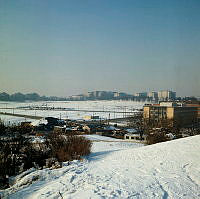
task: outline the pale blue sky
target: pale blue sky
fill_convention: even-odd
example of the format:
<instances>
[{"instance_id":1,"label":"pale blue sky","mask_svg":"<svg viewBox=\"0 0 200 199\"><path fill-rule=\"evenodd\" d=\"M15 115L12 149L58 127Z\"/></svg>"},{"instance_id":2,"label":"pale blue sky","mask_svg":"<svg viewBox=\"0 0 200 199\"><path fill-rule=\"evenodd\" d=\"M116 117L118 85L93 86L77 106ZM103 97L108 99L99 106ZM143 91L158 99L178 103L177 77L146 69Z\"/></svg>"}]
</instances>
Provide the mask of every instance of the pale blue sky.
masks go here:
<instances>
[{"instance_id":1,"label":"pale blue sky","mask_svg":"<svg viewBox=\"0 0 200 199\"><path fill-rule=\"evenodd\" d=\"M180 96L191 95L200 96L200 0L150 0L70 0L20 0L14 1L0 0L0 92L5 91L11 93L18 91L23 92L36 92L47 95L67 96L93 90L107 90L124 91L130 93L153 90L168 89L176 90Z\"/></svg>"}]
</instances>

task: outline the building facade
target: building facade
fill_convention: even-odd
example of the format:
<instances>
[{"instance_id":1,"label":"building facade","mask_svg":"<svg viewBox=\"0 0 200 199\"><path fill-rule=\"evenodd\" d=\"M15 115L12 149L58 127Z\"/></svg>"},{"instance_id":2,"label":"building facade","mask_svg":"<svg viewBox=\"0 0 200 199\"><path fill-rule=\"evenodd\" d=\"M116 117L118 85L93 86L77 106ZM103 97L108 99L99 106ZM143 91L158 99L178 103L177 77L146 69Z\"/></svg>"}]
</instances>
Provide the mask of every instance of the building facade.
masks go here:
<instances>
[{"instance_id":1,"label":"building facade","mask_svg":"<svg viewBox=\"0 0 200 199\"><path fill-rule=\"evenodd\" d=\"M136 134L132 134L128 133L130 134L125 134L124 137L124 139L128 141L141 142L146 142L146 140L147 136L143 134L144 135Z\"/></svg>"},{"instance_id":2,"label":"building facade","mask_svg":"<svg viewBox=\"0 0 200 199\"><path fill-rule=\"evenodd\" d=\"M151 91L153 92L149 92L147 93L147 97L151 98L152 100L157 101L158 99L158 92L157 92Z\"/></svg>"},{"instance_id":3,"label":"building facade","mask_svg":"<svg viewBox=\"0 0 200 199\"><path fill-rule=\"evenodd\" d=\"M159 91L158 94L158 99L160 100L169 101L167 100L172 100L176 99L176 92L171 91L167 90L161 90L163 91Z\"/></svg>"},{"instance_id":4,"label":"building facade","mask_svg":"<svg viewBox=\"0 0 200 199\"><path fill-rule=\"evenodd\" d=\"M147 97L147 92L143 92L141 93L135 93L135 95L133 96L138 97Z\"/></svg>"},{"instance_id":5,"label":"building facade","mask_svg":"<svg viewBox=\"0 0 200 199\"><path fill-rule=\"evenodd\" d=\"M170 122L170 125L174 126L178 126L182 127L191 126L195 123L196 123L200 116L198 110L199 110L198 107L194 106L179 106L173 102L170 104L163 104L149 105L145 105L143 108L143 114L144 122L148 122L157 123L161 122L166 121Z\"/></svg>"}]
</instances>

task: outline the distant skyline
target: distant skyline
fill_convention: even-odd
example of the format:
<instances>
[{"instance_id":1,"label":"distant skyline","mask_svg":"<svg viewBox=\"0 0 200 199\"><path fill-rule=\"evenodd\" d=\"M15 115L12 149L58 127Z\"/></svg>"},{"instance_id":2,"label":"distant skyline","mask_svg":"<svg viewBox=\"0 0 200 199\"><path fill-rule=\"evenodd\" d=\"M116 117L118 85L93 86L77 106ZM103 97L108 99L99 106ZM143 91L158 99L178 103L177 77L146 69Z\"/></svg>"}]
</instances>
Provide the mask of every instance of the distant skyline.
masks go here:
<instances>
[{"instance_id":1,"label":"distant skyline","mask_svg":"<svg viewBox=\"0 0 200 199\"><path fill-rule=\"evenodd\" d=\"M120 91L132 94L144 91L172 90L177 92L177 96L200 96L200 11L200 0L150 0L83 0L70 1L66 0L55 1L51 0L46 1L36 0L22 0L14 1L0 0L0 92L4 91L10 93L18 92L27 93L36 92L41 95L56 96L67 96L97 90Z\"/></svg>"}]
</instances>

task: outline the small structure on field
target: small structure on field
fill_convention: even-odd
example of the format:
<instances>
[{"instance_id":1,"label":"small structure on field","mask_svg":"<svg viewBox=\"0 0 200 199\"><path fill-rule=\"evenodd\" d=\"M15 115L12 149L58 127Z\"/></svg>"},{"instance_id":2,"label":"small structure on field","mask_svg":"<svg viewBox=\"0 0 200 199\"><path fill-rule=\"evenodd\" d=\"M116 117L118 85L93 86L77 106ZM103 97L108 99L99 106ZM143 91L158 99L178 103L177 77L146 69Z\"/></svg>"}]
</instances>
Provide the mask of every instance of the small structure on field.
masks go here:
<instances>
[{"instance_id":1,"label":"small structure on field","mask_svg":"<svg viewBox=\"0 0 200 199\"><path fill-rule=\"evenodd\" d=\"M130 141L145 142L146 142L146 138L147 136L146 135L142 135L138 133L135 134L129 133L124 135L124 139Z\"/></svg>"},{"instance_id":2,"label":"small structure on field","mask_svg":"<svg viewBox=\"0 0 200 199\"><path fill-rule=\"evenodd\" d=\"M84 116L83 119L86 120L99 120L101 118L99 116L95 116L87 115L89 116Z\"/></svg>"}]
</instances>

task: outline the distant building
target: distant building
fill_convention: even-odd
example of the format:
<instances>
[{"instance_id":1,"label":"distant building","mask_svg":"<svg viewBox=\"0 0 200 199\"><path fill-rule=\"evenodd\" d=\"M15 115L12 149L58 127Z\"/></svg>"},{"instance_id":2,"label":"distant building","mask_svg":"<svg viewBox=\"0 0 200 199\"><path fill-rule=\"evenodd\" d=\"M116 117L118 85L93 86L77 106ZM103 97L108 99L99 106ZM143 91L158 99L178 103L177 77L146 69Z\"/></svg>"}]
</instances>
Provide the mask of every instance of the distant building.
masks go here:
<instances>
[{"instance_id":1,"label":"distant building","mask_svg":"<svg viewBox=\"0 0 200 199\"><path fill-rule=\"evenodd\" d=\"M114 92L114 98L121 98L129 96L125 93L121 92L120 92Z\"/></svg>"},{"instance_id":2,"label":"distant building","mask_svg":"<svg viewBox=\"0 0 200 199\"><path fill-rule=\"evenodd\" d=\"M176 92L171 91L167 90L161 90L163 91L159 91L158 94L158 99L161 100L165 100L166 101L171 100L175 100L176 98Z\"/></svg>"},{"instance_id":3,"label":"distant building","mask_svg":"<svg viewBox=\"0 0 200 199\"><path fill-rule=\"evenodd\" d=\"M86 120L99 120L101 118L98 116L93 116L87 115L89 116L84 116L83 119Z\"/></svg>"},{"instance_id":4,"label":"distant building","mask_svg":"<svg viewBox=\"0 0 200 199\"><path fill-rule=\"evenodd\" d=\"M82 95L73 95L69 98L71 98L71 100L84 100L84 96Z\"/></svg>"},{"instance_id":5,"label":"distant building","mask_svg":"<svg viewBox=\"0 0 200 199\"><path fill-rule=\"evenodd\" d=\"M133 96L138 97L145 97L143 98L147 97L147 92L142 92L140 93L135 93L135 95Z\"/></svg>"},{"instance_id":6,"label":"distant building","mask_svg":"<svg viewBox=\"0 0 200 199\"><path fill-rule=\"evenodd\" d=\"M150 100L155 101L166 101L175 100L176 98L176 92L171 91L167 90L163 90L158 92L154 91L148 92L143 92L135 93L134 96L136 100L145 100L152 101Z\"/></svg>"},{"instance_id":7,"label":"distant building","mask_svg":"<svg viewBox=\"0 0 200 199\"><path fill-rule=\"evenodd\" d=\"M114 92L114 98L120 97L119 96L119 92Z\"/></svg>"},{"instance_id":8,"label":"distant building","mask_svg":"<svg viewBox=\"0 0 200 199\"><path fill-rule=\"evenodd\" d=\"M108 91L91 91L93 92L88 92L85 94L83 95L88 99L95 99L93 100L98 99L112 99L114 96L114 92Z\"/></svg>"},{"instance_id":9,"label":"distant building","mask_svg":"<svg viewBox=\"0 0 200 199\"><path fill-rule=\"evenodd\" d=\"M94 93L92 92L86 92L88 93L84 94L85 97L90 98L94 98Z\"/></svg>"},{"instance_id":10,"label":"distant building","mask_svg":"<svg viewBox=\"0 0 200 199\"><path fill-rule=\"evenodd\" d=\"M153 100L157 101L158 99L158 92L157 92L151 91L153 92L149 92L147 93L147 97L151 98Z\"/></svg>"}]
</instances>

